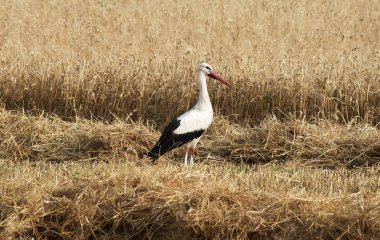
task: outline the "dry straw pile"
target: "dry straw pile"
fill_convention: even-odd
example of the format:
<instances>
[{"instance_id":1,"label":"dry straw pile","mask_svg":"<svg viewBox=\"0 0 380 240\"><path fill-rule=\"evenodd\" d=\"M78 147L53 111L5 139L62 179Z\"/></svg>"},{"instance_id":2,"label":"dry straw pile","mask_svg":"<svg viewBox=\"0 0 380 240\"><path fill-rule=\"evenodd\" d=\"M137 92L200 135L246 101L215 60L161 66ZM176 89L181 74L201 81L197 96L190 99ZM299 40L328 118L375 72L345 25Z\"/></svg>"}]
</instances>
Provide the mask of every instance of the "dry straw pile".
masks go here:
<instances>
[{"instance_id":1,"label":"dry straw pile","mask_svg":"<svg viewBox=\"0 0 380 240\"><path fill-rule=\"evenodd\" d=\"M107 124L85 120L66 122L56 117L35 117L4 111L0 116L1 123L0 176L0 235L2 239L24 238L51 239L96 238L100 239L143 238L240 238L338 238L343 236L350 239L380 237L379 168L375 166L362 168L356 167L376 164L380 157L378 141L380 134L377 128L366 125L351 124L346 126L334 125L324 121L314 124L294 120L284 123L268 119L255 129L244 128L221 118L217 119L199 150L198 162L192 170L181 166L179 151L175 151L160 159L157 165L150 164L144 156L158 135L143 125L118 122ZM257 164L272 162L266 165Z\"/></svg>"},{"instance_id":2,"label":"dry straw pile","mask_svg":"<svg viewBox=\"0 0 380 240\"><path fill-rule=\"evenodd\" d=\"M2 175L10 181L2 184L1 207L1 216L7 216L6 220L1 223L1 239L28 238L32 236L39 239L136 239L145 238L164 239L225 238L242 239L246 238L261 239L275 238L284 239L308 239L312 238L333 239L343 236L347 239L358 239L379 238L380 223L378 217L380 213L378 189L378 171L371 169L356 172L344 170L337 171L304 169L289 167L261 166L254 170L227 166L198 164L191 171L171 164L165 164L157 170L157 166L147 165L138 166L132 162L127 161L111 164L99 163L95 165L72 162L65 165L39 164L32 168L27 165L1 163Z\"/></svg>"},{"instance_id":3,"label":"dry straw pile","mask_svg":"<svg viewBox=\"0 0 380 240\"><path fill-rule=\"evenodd\" d=\"M380 148L378 123L380 119L380 5L377 1L247 1L129 1L63 1L18 0L0 2L0 161L0 239L123 239L128 238L179 239L209 238L268 239L359 239L380 238L380 185L379 170ZM151 165L144 155L159 135L158 129L174 116L190 107L197 97L196 64L208 61L235 87L230 91L210 81L209 88L217 119L200 143L198 161L192 170L180 166L181 151L174 151L162 157L156 165Z\"/></svg>"}]
</instances>

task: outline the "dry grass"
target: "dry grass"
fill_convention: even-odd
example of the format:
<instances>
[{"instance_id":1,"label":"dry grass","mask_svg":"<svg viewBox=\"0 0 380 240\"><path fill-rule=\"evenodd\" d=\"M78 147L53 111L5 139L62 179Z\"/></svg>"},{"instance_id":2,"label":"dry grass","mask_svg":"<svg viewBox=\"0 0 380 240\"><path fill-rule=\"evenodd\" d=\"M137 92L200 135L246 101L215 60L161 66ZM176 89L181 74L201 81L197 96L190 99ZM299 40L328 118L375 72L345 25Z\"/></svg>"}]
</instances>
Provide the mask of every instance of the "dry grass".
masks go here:
<instances>
[{"instance_id":1,"label":"dry grass","mask_svg":"<svg viewBox=\"0 0 380 240\"><path fill-rule=\"evenodd\" d=\"M23 108L29 110L51 112L67 118L77 116L113 120L115 115L123 118L128 116L135 120L151 120L162 123L190 106L196 96L197 84L195 73L196 64L202 61L208 61L236 86L230 93L223 88L213 86L212 97L216 112L235 116L236 120L258 123L269 114L274 114L281 119L288 115L309 119L322 118L340 122L348 122L357 116L364 122L376 124L379 120L380 41L380 4L361 1L349 1L344 4L332 1L273 1L269 3L250 1L194 1L187 3L172 2L110 1L106 3L91 1L82 2L70 1L61 2L32 0L4 2L0 8L0 85L3 90L0 95L1 103L8 108Z\"/></svg>"},{"instance_id":2,"label":"dry grass","mask_svg":"<svg viewBox=\"0 0 380 240\"><path fill-rule=\"evenodd\" d=\"M362 125L353 123L346 125L332 124L326 121L321 121L313 124L296 120L291 120L284 122L272 119L266 119L256 128L243 127L218 117L198 147L200 157L209 160L227 161L235 163L246 163L250 164L288 161L297 160L308 166L319 166L331 168L343 167L347 168L372 166L378 164L380 160L380 131L376 128L369 125ZM27 161L31 162L40 161L60 162L69 161L113 161L123 156L134 159L143 158L160 134L140 124L117 121L109 125L102 123L79 119L75 122L66 122L56 117L34 117L6 112L0 114L1 130L0 135L1 143L0 158L9 161ZM183 151L177 151L168 154L169 158L182 158Z\"/></svg>"},{"instance_id":3,"label":"dry grass","mask_svg":"<svg viewBox=\"0 0 380 240\"><path fill-rule=\"evenodd\" d=\"M0 169L0 238L6 239L35 237L39 239L138 238L222 238L300 238L334 238L360 239L380 237L380 190L379 166L349 169L343 167L373 165L379 158L378 146L379 130L367 125L334 125L323 122L312 124L295 120L283 123L275 120L266 120L256 129L242 128L219 117L202 142L196 166L191 170L181 166L180 150L161 158L157 165L150 165L143 156L159 134L140 124L130 124L122 122L107 124L85 120L66 122L56 117L35 117L3 111L0 116L1 128ZM241 162L264 163L276 160L283 163L249 166Z\"/></svg>"},{"instance_id":4,"label":"dry grass","mask_svg":"<svg viewBox=\"0 0 380 240\"><path fill-rule=\"evenodd\" d=\"M138 239L142 238L267 239L380 239L379 172L380 147L378 123L380 119L380 4L376 1L256 1L230 1L198 0L189 2L167 1L79 1L3 0L0 5L0 107L5 108L0 111L0 239ZM193 105L197 92L195 66L204 61L211 63L235 88L230 92L211 81L209 88L217 119L200 143L198 161L192 170L180 166L182 151L175 151L162 157L156 166L147 163L144 155L160 134L156 130L174 116Z\"/></svg>"},{"instance_id":5,"label":"dry grass","mask_svg":"<svg viewBox=\"0 0 380 240\"><path fill-rule=\"evenodd\" d=\"M270 165L257 167L254 171L250 169L216 165L196 165L192 171L175 165L162 165L157 172L157 166L143 164L139 165L129 161L109 163L98 162L93 164L73 162L63 165L39 163L36 165L1 162L1 229L0 238L5 239L30 239L31 235L39 239L96 239L154 238L177 239L212 238L216 239L237 238L241 239L252 238L309 239L313 238L332 239L342 237L346 239L360 239L379 238L380 222L379 168L375 168L351 171L344 170L334 171L318 169L301 169L290 166L277 167Z\"/></svg>"}]
</instances>

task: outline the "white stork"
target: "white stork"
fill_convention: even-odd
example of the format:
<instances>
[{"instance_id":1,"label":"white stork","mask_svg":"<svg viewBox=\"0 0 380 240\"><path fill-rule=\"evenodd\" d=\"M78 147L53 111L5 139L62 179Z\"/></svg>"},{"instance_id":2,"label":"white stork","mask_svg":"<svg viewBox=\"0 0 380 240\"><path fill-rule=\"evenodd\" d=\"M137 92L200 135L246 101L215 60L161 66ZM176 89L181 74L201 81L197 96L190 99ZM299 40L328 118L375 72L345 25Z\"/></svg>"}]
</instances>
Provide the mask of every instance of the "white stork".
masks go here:
<instances>
[{"instance_id":1,"label":"white stork","mask_svg":"<svg viewBox=\"0 0 380 240\"><path fill-rule=\"evenodd\" d=\"M207 89L206 76L208 76L219 81L229 87L232 88L230 84L226 81L213 70L209 64L205 63L198 64L199 92L199 97L197 102L193 108L173 120L164 130L161 136L157 142L147 155L155 161L159 158L159 156L175 148L182 146L186 144L185 165L188 165L188 153L190 150L190 165L193 165L196 146L201 137L213 120L213 111L209 96Z\"/></svg>"}]
</instances>

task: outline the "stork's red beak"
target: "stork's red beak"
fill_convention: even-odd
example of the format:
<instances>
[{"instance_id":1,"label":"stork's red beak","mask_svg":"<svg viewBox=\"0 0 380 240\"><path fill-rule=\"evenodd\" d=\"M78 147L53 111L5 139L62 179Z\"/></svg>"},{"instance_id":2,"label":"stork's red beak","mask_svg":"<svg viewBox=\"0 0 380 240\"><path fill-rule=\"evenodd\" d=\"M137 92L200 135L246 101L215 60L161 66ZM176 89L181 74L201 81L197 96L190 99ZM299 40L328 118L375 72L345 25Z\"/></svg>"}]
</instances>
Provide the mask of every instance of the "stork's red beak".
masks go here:
<instances>
[{"instance_id":1,"label":"stork's red beak","mask_svg":"<svg viewBox=\"0 0 380 240\"><path fill-rule=\"evenodd\" d=\"M219 75L214 71L213 71L209 74L208 75L208 76L219 81L229 87L232 88L231 84L229 83L225 80Z\"/></svg>"}]
</instances>

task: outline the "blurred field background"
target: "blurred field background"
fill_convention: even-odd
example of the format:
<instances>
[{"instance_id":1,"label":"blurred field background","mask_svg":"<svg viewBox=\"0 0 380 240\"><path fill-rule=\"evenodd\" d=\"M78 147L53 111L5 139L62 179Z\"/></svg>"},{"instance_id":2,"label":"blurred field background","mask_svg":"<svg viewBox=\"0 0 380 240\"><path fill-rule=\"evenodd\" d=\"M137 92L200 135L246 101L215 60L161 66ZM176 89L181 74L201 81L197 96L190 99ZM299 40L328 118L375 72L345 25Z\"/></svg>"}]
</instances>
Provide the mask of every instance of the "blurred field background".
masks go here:
<instances>
[{"instance_id":1,"label":"blurred field background","mask_svg":"<svg viewBox=\"0 0 380 240\"><path fill-rule=\"evenodd\" d=\"M1 1L0 67L1 101L5 108L33 110L43 110L64 117L76 116L110 120L116 115L122 117L128 116L135 120L153 120L161 124L190 107L196 97L198 83L195 74L196 65L203 61L209 62L227 79L236 86L232 92L217 86L210 86L216 113L235 116L239 122L246 120L257 124L269 114L274 114L280 118L290 115L309 119L324 118L340 122L348 122L355 117L372 124L379 122L380 38L380 4L376 1L302 1L298 2L284 1L193 1L186 3L171 1L109 1L105 3L94 1L64 1Z\"/></svg>"},{"instance_id":2,"label":"blurred field background","mask_svg":"<svg viewBox=\"0 0 380 240\"><path fill-rule=\"evenodd\" d=\"M248 1L244 0L218 1L80 1L0 0L0 239L139 239L180 238L249 239L359 239L380 238L379 170L380 148L378 123L380 116L380 1ZM195 71L199 62L208 62L235 87L231 91L210 81L209 91L217 119L200 143L197 163L193 170L181 167L182 151L175 151L160 159L158 165L149 165L142 156L159 136L159 132L170 119L191 107L197 98L198 86Z\"/></svg>"}]
</instances>

